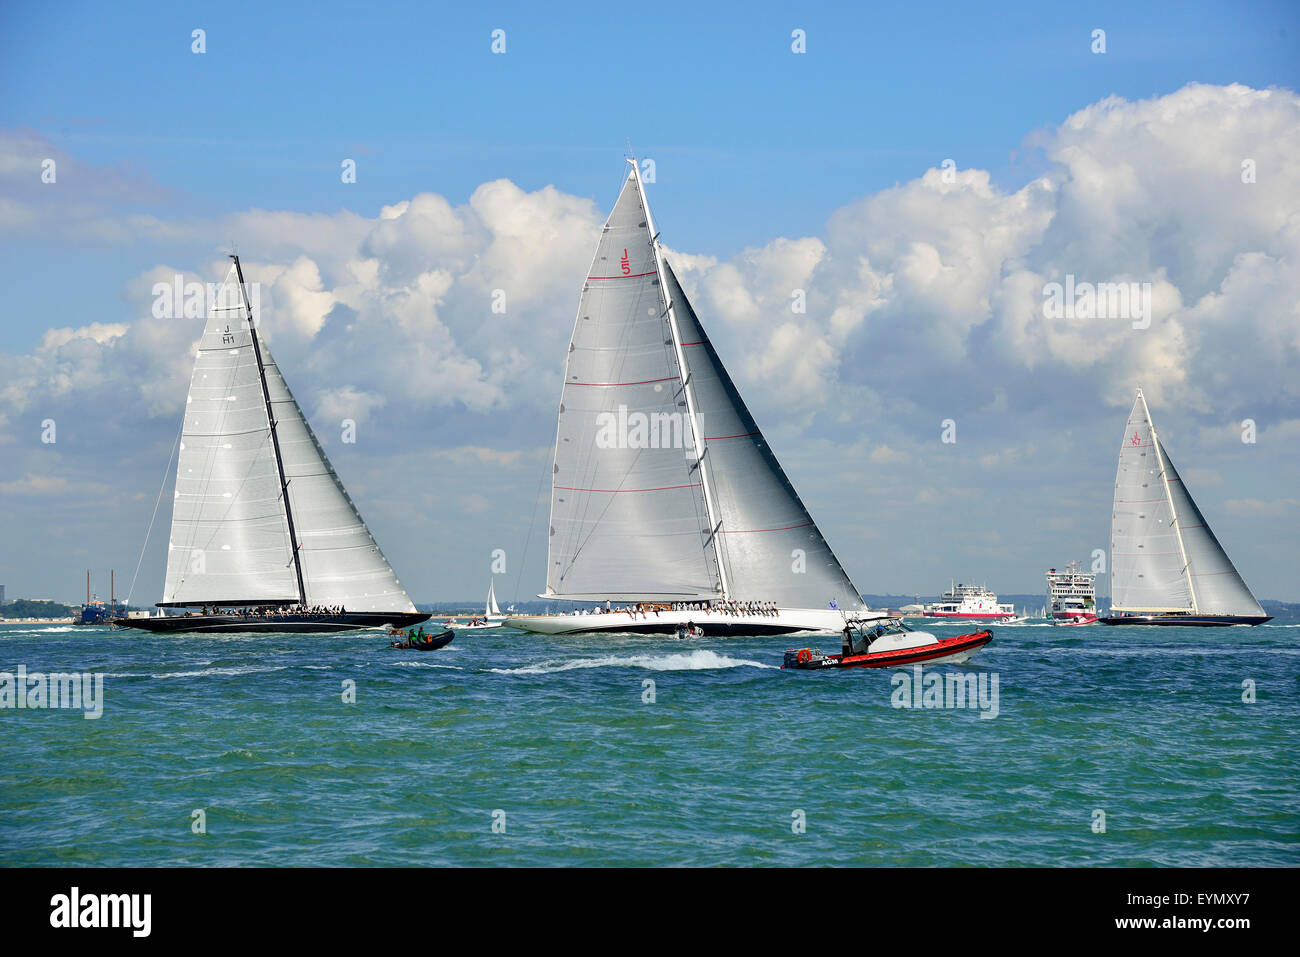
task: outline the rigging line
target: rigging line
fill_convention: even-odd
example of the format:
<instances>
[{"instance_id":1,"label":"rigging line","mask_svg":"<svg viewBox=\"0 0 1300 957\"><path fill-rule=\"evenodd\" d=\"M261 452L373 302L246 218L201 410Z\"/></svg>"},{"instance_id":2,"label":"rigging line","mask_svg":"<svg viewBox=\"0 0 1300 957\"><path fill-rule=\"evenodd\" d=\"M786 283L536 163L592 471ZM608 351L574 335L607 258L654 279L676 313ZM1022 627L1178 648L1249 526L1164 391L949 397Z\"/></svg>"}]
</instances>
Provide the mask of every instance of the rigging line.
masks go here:
<instances>
[{"instance_id":1,"label":"rigging line","mask_svg":"<svg viewBox=\"0 0 1300 957\"><path fill-rule=\"evenodd\" d=\"M171 463L176 453L184 426L184 418L182 415L182 422L175 439L165 470L146 535L131 582L126 601L126 606L129 607L138 575L157 515L161 500L171 468Z\"/></svg>"},{"instance_id":2,"label":"rigging line","mask_svg":"<svg viewBox=\"0 0 1300 957\"><path fill-rule=\"evenodd\" d=\"M588 533L575 550L563 572L565 574L572 569L579 555L596 532L597 528L614 501L614 497L611 493L604 507L591 525ZM621 491L621 487L627 480L644 450L639 448L635 457L614 491Z\"/></svg>"},{"instance_id":3,"label":"rigging line","mask_svg":"<svg viewBox=\"0 0 1300 957\"><path fill-rule=\"evenodd\" d=\"M519 569L514 590L513 602L518 602L523 572L535 522L536 514L542 488L546 479L548 470L547 466L553 464L553 456L549 463L544 461L543 468L534 497L532 512L521 558L519 564Z\"/></svg>"}]
</instances>

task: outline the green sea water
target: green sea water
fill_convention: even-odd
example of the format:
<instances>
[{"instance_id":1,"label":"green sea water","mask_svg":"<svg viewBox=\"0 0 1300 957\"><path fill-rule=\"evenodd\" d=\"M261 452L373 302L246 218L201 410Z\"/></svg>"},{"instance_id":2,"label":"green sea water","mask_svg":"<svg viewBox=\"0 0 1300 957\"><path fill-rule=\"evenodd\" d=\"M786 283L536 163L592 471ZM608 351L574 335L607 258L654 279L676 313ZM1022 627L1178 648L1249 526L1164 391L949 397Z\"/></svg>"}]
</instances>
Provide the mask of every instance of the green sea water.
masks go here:
<instances>
[{"instance_id":1,"label":"green sea water","mask_svg":"<svg viewBox=\"0 0 1300 957\"><path fill-rule=\"evenodd\" d=\"M69 626L0 626L0 671L103 673L103 716L91 721L71 710L0 709L0 865L1298 865L1300 857L1300 626L1224 629L1061 628L1030 623L995 628L995 641L966 666L938 665L926 671L976 677L990 694L997 678L995 708L901 708L898 672L799 673L779 670L786 638L672 640L647 636L543 638L504 629L460 633L449 648L431 653L389 650L383 635L170 637Z\"/></svg>"}]
</instances>

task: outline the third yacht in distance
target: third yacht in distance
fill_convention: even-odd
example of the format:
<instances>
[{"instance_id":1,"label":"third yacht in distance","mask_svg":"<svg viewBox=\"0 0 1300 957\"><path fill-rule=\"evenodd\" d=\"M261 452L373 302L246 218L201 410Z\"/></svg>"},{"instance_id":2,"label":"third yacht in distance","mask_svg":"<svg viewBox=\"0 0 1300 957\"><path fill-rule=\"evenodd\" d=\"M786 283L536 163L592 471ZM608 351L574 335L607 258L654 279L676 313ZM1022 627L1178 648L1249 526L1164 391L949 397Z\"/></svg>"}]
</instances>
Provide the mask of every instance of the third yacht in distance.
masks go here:
<instances>
[{"instance_id":1,"label":"third yacht in distance","mask_svg":"<svg viewBox=\"0 0 1300 957\"><path fill-rule=\"evenodd\" d=\"M1107 625L1256 625L1270 620L1231 562L1183 483L1153 425L1143 393L1138 389L1122 442L1115 485L1112 524L1112 590L1111 615L1100 620Z\"/></svg>"}]
</instances>

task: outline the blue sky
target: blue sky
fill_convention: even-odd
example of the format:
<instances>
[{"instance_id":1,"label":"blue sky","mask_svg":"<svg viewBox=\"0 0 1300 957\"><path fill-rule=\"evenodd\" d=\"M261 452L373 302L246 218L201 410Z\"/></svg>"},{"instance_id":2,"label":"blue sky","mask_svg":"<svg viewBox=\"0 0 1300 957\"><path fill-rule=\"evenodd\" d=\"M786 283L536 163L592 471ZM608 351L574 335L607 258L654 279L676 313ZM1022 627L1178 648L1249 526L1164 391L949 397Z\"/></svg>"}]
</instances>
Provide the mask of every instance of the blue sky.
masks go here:
<instances>
[{"instance_id":1,"label":"blue sky","mask_svg":"<svg viewBox=\"0 0 1300 957\"><path fill-rule=\"evenodd\" d=\"M462 202L479 183L503 176L530 190L550 183L605 204L619 173L612 159L630 138L636 152L656 157L662 190L656 205L674 243L724 255L780 235L814 233L846 201L909 178L948 157L1017 186L1042 167L1025 136L1108 94L1137 98L1170 92L1189 81L1296 87L1300 81L1300 6L1292 3L926 4L923 16L910 4L660 4L602 9L582 4L219 4L199 6L129 3L7 4L0 16L0 124L35 127L87 162L125 167L159 188L154 210L175 215L210 215L245 207L374 213L384 203L428 189ZM4 249L10 268L23 275L61 268L68 254L22 243ZM131 256L96 253L78 263L110 287ZM15 314L77 308L56 288L48 298L19 295ZM339 162L348 156L359 161L356 185L339 183ZM30 343L36 331L6 320L6 336ZM809 54L792 56L790 33L806 30ZM491 30L506 30L507 55L490 54ZM207 53L190 53L194 28L207 30ZM1106 55L1089 52L1094 28L1106 30Z\"/></svg>"},{"instance_id":2,"label":"blue sky","mask_svg":"<svg viewBox=\"0 0 1300 957\"><path fill-rule=\"evenodd\" d=\"M55 194L21 177L0 180L0 200L43 210L40 225L0 228L0 270L7 292L0 333L16 370L30 366L49 330L138 320L140 277L159 266L203 273L234 239L249 260L287 266L301 253L320 265L324 291L336 290L343 257L306 225L266 226L276 245L220 230L301 212L338 227L429 192L464 210L483 185L505 178L531 197L548 186L590 209L563 206L574 249L526 319L554 331L539 345L517 327L510 335L539 359L492 399L447 406L383 393L380 367L345 383L386 401L384 456L410 454L401 423L429 423L421 441L435 461L479 435L519 460L520 474L498 485L464 469L461 506L428 504L423 537L518 543L554 410L554 386L591 237L580 219L604 216L618 188L625 139L657 165L650 197L667 245L702 260L686 275L718 340L733 347L734 372L816 516L902 510L887 536L920 535L943 558L876 564L868 520L830 538L864 591L929 591L966 569L1009 591L1037 590L1042 566L1082 556L1105 535L1112 440L1123 420L1121 379L1098 366L971 369L971 356L1065 348L1007 341L993 325L966 329L967 355L944 356L940 305L912 301L899 325L833 345L856 364L887 354L901 366L889 395L858 391L863 375L839 369L818 404L763 395L762 356L746 356L743 316L729 314L718 263L748 275L759 250L784 250L786 239L824 241L843 279L859 253L901 278L910 245L928 232L924 214L888 242L880 237L915 212L907 193L945 159L979 172L1006 204L1041 176L1080 177L1068 158L1103 141L1111 157L1124 148L1095 116L1076 134L1062 131L1068 117L1113 95L1130 104L1170 97L1187 86L1300 89L1300 5L1292 3L908 4L349 5L329 4L4 4L0 17L0 131L66 158ZM856 469L859 442L880 461L924 461L906 440L988 385L1008 392L965 418L987 434L983 458L1026 434L1074 431L1080 413L1101 450L1087 459L1074 538L1040 561L953 537L964 510L895 500L833 481L821 469ZM1259 532L1276 536L1239 561L1264 597L1297 597L1276 567L1297 557L1281 531L1296 528L1294 455L1243 470L1211 456L1213 431L1251 413L1283 435L1300 413L1293 391L1257 362L1257 382L1171 384L1162 410L1206 464L1210 502L1257 524L1217 530L1244 551ZM85 561L134 565L135 527L147 521L158 468L138 473L97 447L91 460L121 471L117 482L32 510L33 521L89 522L84 557L54 550L29 590L55 594ZM1224 247L1201 274L1179 278L1179 264L1197 260L1202 207L1154 207L1149 276L1171 276L1188 309L1222 284L1236 255L1262 250L1294 272L1253 217ZM385 486L384 470L410 466L404 458L335 464L391 508L361 505L396 566L415 565L416 598L471 598L483 577L401 542L403 489ZM169 448L175 420L163 405L144 413L105 376L104 397L68 405L86 433L107 428L145 459ZM320 338L286 341L288 374L307 407L329 408L322 349L354 306L337 306ZM1014 483L986 462L986 481L961 490L996 516L1027 506L1024 522L1060 507L1047 496L1025 504L1003 497ZM1069 251L1098 238L1096 222L1063 241L1053 268L1115 269L1101 257ZM444 316L462 360L491 369L508 361ZM53 377L34 383L5 428L59 406ZM1070 461L1067 447L1022 453L1059 472ZM1244 359L1290 355L1251 332ZM1165 136L1166 151L1135 153L1130 164L1180 165ZM840 246L857 221L875 224L858 252ZM1020 247L991 270L1005 280L1025 259ZM0 484L42 467L15 456ZM18 582L25 564L9 553L0 572ZM791 30L806 30L808 53L791 54ZM357 160L357 183L340 182L342 159ZM506 31L506 55L489 52L496 28ZM1106 31L1106 54L1091 53L1093 29ZM206 30L206 53L191 53L193 29ZM75 485L72 449L57 467ZM1221 165L1232 174L1240 156L1226 149ZM112 362L144 355L121 345ZM1214 140L1213 106L1200 114ZM1293 209L1293 189L1272 204ZM458 309L455 289L438 307ZM1073 222L1062 206L1054 230Z\"/></svg>"}]
</instances>

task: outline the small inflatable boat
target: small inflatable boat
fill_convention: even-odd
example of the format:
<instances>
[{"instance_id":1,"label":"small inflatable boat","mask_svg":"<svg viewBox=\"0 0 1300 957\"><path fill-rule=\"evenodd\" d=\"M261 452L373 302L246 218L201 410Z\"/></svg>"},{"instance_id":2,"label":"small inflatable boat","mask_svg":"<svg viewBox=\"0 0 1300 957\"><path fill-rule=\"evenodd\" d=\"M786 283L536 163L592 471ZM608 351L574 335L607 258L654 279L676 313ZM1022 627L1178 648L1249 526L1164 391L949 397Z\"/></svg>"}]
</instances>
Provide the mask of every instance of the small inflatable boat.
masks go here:
<instances>
[{"instance_id":1,"label":"small inflatable boat","mask_svg":"<svg viewBox=\"0 0 1300 957\"><path fill-rule=\"evenodd\" d=\"M992 640L993 634L990 629L946 638L938 638L927 632L913 631L899 620L890 620L886 622L857 624L851 621L846 627L842 654L824 655L814 649L790 649L785 652L783 668L798 670L820 670L830 668L866 668L897 667L915 664L963 663Z\"/></svg>"},{"instance_id":2,"label":"small inflatable boat","mask_svg":"<svg viewBox=\"0 0 1300 957\"><path fill-rule=\"evenodd\" d=\"M692 622L678 626L675 632L675 638L681 640L691 638L699 638L704 636L704 629L701 627Z\"/></svg>"},{"instance_id":3,"label":"small inflatable boat","mask_svg":"<svg viewBox=\"0 0 1300 957\"><path fill-rule=\"evenodd\" d=\"M454 630L447 630L437 634L407 634L403 642L393 641L389 647L396 649L424 651L430 651L440 649L451 643L455 635Z\"/></svg>"}]
</instances>

